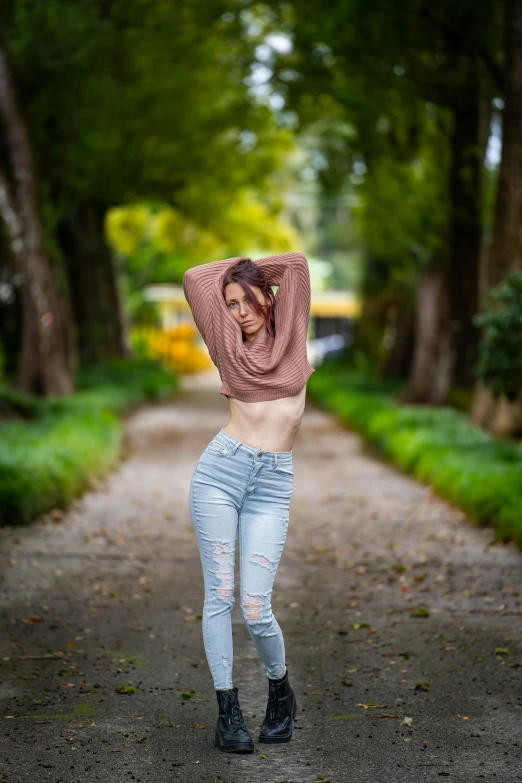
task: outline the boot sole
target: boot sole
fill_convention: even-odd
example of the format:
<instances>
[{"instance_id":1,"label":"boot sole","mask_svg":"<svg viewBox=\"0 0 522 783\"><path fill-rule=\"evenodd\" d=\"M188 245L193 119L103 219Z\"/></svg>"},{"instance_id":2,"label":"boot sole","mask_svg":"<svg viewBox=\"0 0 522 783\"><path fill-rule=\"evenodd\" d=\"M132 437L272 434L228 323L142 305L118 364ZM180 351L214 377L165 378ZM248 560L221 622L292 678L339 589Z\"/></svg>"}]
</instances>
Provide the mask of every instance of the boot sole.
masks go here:
<instances>
[{"instance_id":1,"label":"boot sole","mask_svg":"<svg viewBox=\"0 0 522 783\"><path fill-rule=\"evenodd\" d=\"M260 734L258 740L260 743L269 744L287 743L291 741L293 732L293 725L291 722L290 727L290 731L287 735L272 736L274 737L267 736ZM294 702L294 707L293 711L292 718L295 719L297 710L297 702Z\"/></svg>"},{"instance_id":2,"label":"boot sole","mask_svg":"<svg viewBox=\"0 0 522 783\"><path fill-rule=\"evenodd\" d=\"M260 743L269 744L274 744L287 743L291 741L292 737L292 733L284 736L272 737L267 737L260 735L258 739Z\"/></svg>"},{"instance_id":3,"label":"boot sole","mask_svg":"<svg viewBox=\"0 0 522 783\"><path fill-rule=\"evenodd\" d=\"M221 744L217 730L216 729L215 736L215 746L219 748L221 751L226 752L250 753L254 753L254 748L253 744L247 743L237 743Z\"/></svg>"}]
</instances>

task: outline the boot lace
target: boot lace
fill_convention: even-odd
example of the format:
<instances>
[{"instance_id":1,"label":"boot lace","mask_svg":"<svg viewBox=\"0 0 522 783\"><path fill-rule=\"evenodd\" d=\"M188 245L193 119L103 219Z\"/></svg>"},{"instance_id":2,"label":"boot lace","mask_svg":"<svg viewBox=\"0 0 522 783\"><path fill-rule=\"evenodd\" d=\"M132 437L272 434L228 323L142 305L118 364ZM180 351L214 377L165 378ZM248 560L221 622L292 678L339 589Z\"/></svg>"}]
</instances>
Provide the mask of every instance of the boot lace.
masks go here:
<instances>
[{"instance_id":1,"label":"boot lace","mask_svg":"<svg viewBox=\"0 0 522 783\"><path fill-rule=\"evenodd\" d=\"M277 698L277 693L274 689L269 695L267 707L267 719L270 721L274 721L278 722L281 721L284 713L284 706L283 701Z\"/></svg>"},{"instance_id":2,"label":"boot lace","mask_svg":"<svg viewBox=\"0 0 522 783\"><path fill-rule=\"evenodd\" d=\"M229 713L227 716L228 723L236 728L245 728L243 717L241 712L241 708L236 704L232 704L229 709Z\"/></svg>"}]
</instances>

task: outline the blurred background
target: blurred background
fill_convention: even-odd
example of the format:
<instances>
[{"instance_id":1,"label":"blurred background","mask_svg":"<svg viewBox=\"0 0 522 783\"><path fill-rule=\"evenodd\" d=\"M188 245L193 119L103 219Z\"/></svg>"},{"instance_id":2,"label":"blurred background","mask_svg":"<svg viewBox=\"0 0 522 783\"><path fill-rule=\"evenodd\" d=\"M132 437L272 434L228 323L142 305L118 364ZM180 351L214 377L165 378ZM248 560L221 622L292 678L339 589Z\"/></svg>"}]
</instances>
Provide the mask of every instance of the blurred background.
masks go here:
<instances>
[{"instance_id":1,"label":"blurred background","mask_svg":"<svg viewBox=\"0 0 522 783\"><path fill-rule=\"evenodd\" d=\"M144 372L149 397L168 385L166 378L206 371L211 365L181 291L182 274L193 265L237 255L255 257L298 249L308 256L312 280L312 311L309 336L310 359L319 372L327 363L392 394L399 404L453 409L483 431L516 443L522 432L522 10L521 0L391 1L332 0L327 7L308 0L256 2L252 0L128 0L124 3L101 0L20 0L2 3L0 14L0 413L5 443L20 438L20 426L50 411L78 410L104 388L123 410L132 375L138 400Z\"/></svg>"}]
</instances>

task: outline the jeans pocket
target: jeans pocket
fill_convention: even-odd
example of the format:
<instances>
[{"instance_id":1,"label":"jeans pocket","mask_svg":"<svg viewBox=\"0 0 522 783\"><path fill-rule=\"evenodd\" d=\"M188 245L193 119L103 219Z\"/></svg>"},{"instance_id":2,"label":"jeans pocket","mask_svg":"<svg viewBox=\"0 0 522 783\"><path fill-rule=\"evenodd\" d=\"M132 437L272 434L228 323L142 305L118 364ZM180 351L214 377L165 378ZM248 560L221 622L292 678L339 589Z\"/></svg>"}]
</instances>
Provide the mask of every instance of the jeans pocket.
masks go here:
<instances>
[{"instance_id":1,"label":"jeans pocket","mask_svg":"<svg viewBox=\"0 0 522 783\"><path fill-rule=\"evenodd\" d=\"M279 464L275 471L277 473L280 475L293 478L294 473L293 472L293 467L290 465L283 465Z\"/></svg>"},{"instance_id":2,"label":"jeans pocket","mask_svg":"<svg viewBox=\"0 0 522 783\"><path fill-rule=\"evenodd\" d=\"M204 450L203 454L207 454L217 456L224 455L226 452L226 448L224 445L217 442L211 441Z\"/></svg>"}]
</instances>

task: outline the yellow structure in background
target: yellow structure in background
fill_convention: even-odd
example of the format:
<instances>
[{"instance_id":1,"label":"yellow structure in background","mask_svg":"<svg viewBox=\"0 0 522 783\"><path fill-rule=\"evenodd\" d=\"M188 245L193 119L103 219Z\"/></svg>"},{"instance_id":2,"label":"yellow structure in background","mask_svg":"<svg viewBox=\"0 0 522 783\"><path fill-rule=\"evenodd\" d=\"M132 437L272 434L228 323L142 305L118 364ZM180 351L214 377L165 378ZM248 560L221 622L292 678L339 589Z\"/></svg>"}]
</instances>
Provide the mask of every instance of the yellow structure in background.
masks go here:
<instances>
[{"instance_id":1,"label":"yellow structure in background","mask_svg":"<svg viewBox=\"0 0 522 783\"><path fill-rule=\"evenodd\" d=\"M149 285L145 290L145 299L158 303L161 319L161 328L145 327L135 327L131 334L131 342L136 353L160 359L165 365L179 372L188 374L211 368L213 366L207 349L195 325L181 285L165 284ZM311 314L310 339L314 339L315 318L335 318L356 319L360 313L360 303L356 295L348 291L311 291Z\"/></svg>"},{"instance_id":2,"label":"yellow structure in background","mask_svg":"<svg viewBox=\"0 0 522 783\"><path fill-rule=\"evenodd\" d=\"M165 284L149 285L145 290L145 299L157 303L161 314L162 326L164 330L186 323L193 323L191 312L183 292L181 285ZM311 293L311 316L322 318L344 318L355 319L360 315L360 303L358 298L354 293L347 291L326 290Z\"/></svg>"},{"instance_id":3,"label":"yellow structure in background","mask_svg":"<svg viewBox=\"0 0 522 783\"><path fill-rule=\"evenodd\" d=\"M139 356L145 356L160 360L163 365L167 368L183 374L190 374L209 369L213 366L205 345L201 347L198 343L199 333L194 323L187 323L166 329L160 329L153 327L134 327L131 331L131 342L134 353Z\"/></svg>"}]
</instances>

